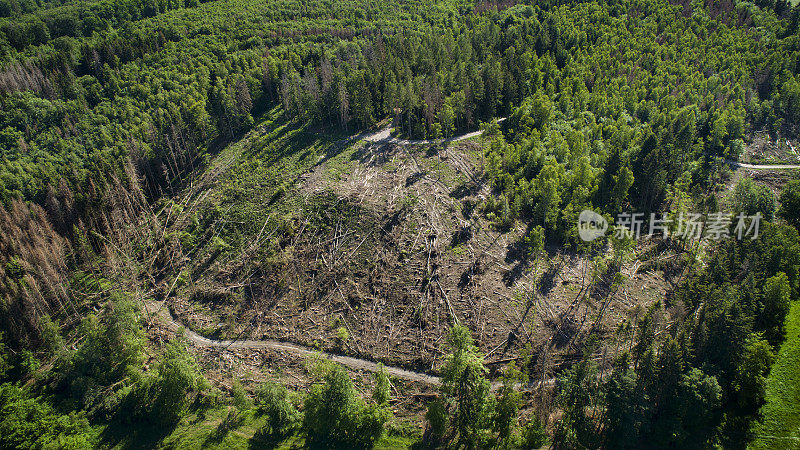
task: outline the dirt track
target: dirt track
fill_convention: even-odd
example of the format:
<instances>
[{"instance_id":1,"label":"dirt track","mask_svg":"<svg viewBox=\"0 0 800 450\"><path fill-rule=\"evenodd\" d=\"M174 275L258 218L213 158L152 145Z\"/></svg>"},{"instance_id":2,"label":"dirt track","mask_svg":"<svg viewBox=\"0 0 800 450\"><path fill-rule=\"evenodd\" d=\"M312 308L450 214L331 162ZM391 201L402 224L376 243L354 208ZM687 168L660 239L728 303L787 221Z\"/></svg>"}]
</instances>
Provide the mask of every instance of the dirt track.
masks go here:
<instances>
[{"instance_id":1,"label":"dirt track","mask_svg":"<svg viewBox=\"0 0 800 450\"><path fill-rule=\"evenodd\" d=\"M453 137L448 138L432 139L413 140L398 138L391 136L391 127L387 126L374 133L357 136L363 139L372 142L384 142L405 145L428 145L449 142L455 142L482 135L483 130L476 131ZM507 119L505 118L497 118L498 123Z\"/></svg>"},{"instance_id":2,"label":"dirt track","mask_svg":"<svg viewBox=\"0 0 800 450\"><path fill-rule=\"evenodd\" d=\"M195 345L205 347L232 348L267 348L289 352L304 356L320 355L330 360L356 370L364 370L376 373L379 369L378 363L367 360L318 351L301 345L271 340L213 340L205 337L187 328L173 317L168 308L164 307L163 302L153 302L147 305L148 311L152 314L156 314L168 325L171 330L176 331L183 329L188 340ZM387 373L401 379L435 385L440 385L439 377L391 366L384 366Z\"/></svg>"},{"instance_id":3,"label":"dirt track","mask_svg":"<svg viewBox=\"0 0 800 450\"><path fill-rule=\"evenodd\" d=\"M292 343L270 340L212 340L191 330L175 319L167 307L161 302L151 302L146 306L149 313L158 315L168 326L171 330L176 331L182 328L188 340L195 345L203 347L229 348L236 349L245 348L250 349L267 348L289 352L304 356L320 355L330 360L356 370L364 370L374 372L379 371L379 364L373 361L318 351L312 348ZM341 144L345 144L364 139L371 142L384 142L405 145L426 145L465 140L483 134L482 130L476 131L453 137L448 138L425 140L412 140L396 138L391 136L391 127L386 127L372 133L359 133L345 140ZM397 367L384 365L385 370L391 375L405 380L420 382L433 385L440 385L439 377L420 372L411 371ZM507 118L498 118L498 123L503 121Z\"/></svg>"},{"instance_id":4,"label":"dirt track","mask_svg":"<svg viewBox=\"0 0 800 450\"><path fill-rule=\"evenodd\" d=\"M288 352L301 356L319 355L325 358L354 370L361 370L375 372L379 370L379 364L374 361L318 351L312 348L293 343L266 339L262 340L213 340L194 332L176 320L162 302L153 302L146 307L150 313L158 315L169 328L174 331L184 328L187 339L195 346L228 349L271 349ZM373 142L384 142L402 145L427 145L464 140L481 135L483 131L477 131L450 138L430 140L414 140L402 139L391 136L389 126L374 132L355 135L345 141L350 142L362 140ZM418 372L393 366L384 366L387 373L398 378L414 382L419 382L436 386L441 384L440 378L423 372ZM755 165L726 160L728 164L735 168L743 168L763 170L800 169L800 165ZM551 385L555 384L555 377L538 382L544 385ZM499 383L495 382L493 388L499 387ZM506 119L497 119L501 121Z\"/></svg>"},{"instance_id":5,"label":"dirt track","mask_svg":"<svg viewBox=\"0 0 800 450\"><path fill-rule=\"evenodd\" d=\"M794 169L800 169L800 165L792 164L777 164L773 165L765 164L760 164L755 165L751 164L741 163L737 161L729 160L724 161L734 168L743 168L761 170L771 170Z\"/></svg>"},{"instance_id":6,"label":"dirt track","mask_svg":"<svg viewBox=\"0 0 800 450\"><path fill-rule=\"evenodd\" d=\"M213 340L205 337L185 327L173 317L169 309L164 307L163 302L151 302L146 305L149 314L156 315L162 319L172 331L176 332L182 329L186 337L192 344L202 347L233 348L245 348L250 349L267 348L294 353L301 356L307 356L320 355L331 361L341 364L351 369L375 372L379 371L379 365L373 361L318 351L301 345L273 340ZM391 376L405 380L438 386L442 383L439 377L420 372L412 371L397 367L383 365L384 369ZM531 384L527 384L527 389L536 386L553 386L556 382L557 378L550 378ZM502 385L500 381L495 381L490 384L493 391L498 390Z\"/></svg>"},{"instance_id":7,"label":"dirt track","mask_svg":"<svg viewBox=\"0 0 800 450\"><path fill-rule=\"evenodd\" d=\"M150 313L158 316L161 322L167 325L170 330L177 331L183 328L185 336L196 347L227 349L270 349L287 352L300 356L308 356L317 355L355 370L361 370L375 372L379 370L379 365L375 361L319 351L311 347L289 342L268 339L256 340L249 339L235 340L214 340L193 331L174 317L168 307L162 302L152 302L147 305L147 309ZM428 140L408 140L391 137L389 127L370 134L366 133L359 134L342 141L341 145L361 140L373 142L388 142L403 145L426 145L445 142L460 141L481 135L483 131L477 131L446 139ZM439 377L422 372L404 369L396 366L383 366L390 375L404 380L423 383L436 386L441 384ZM553 386L556 381L555 377L538 381L538 385ZM500 386L500 382L494 382L491 386L495 389Z\"/></svg>"}]
</instances>

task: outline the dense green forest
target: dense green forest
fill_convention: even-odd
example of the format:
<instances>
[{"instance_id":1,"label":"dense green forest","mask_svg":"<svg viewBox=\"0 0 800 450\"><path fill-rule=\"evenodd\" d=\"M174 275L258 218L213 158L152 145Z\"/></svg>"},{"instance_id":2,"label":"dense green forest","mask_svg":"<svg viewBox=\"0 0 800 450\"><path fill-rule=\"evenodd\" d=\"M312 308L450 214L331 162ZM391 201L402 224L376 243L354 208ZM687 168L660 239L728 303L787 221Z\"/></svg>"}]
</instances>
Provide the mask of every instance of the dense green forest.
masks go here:
<instances>
[{"instance_id":1,"label":"dense green forest","mask_svg":"<svg viewBox=\"0 0 800 450\"><path fill-rule=\"evenodd\" d=\"M763 436L797 436L799 381L791 364L797 361L800 282L800 184L796 175L773 190L746 177L733 178L729 162L741 159L756 135L789 143L800 135L800 7L782 0L735 1L665 0L522 1L212 0L0 0L0 427L0 448L67 448L145 446L192 444L190 418L221 415L218 431L247 425L256 428L251 446L278 447L282 442L324 448L406 447L431 448L707 448L782 447L784 443ZM578 237L578 214L589 208L612 220L626 210L677 216L694 211L763 214L758 239L707 241L667 238L658 245L679 250L674 290L613 332L617 350L610 368L596 364L602 335L580 345L578 358L550 386L558 413L547 416L532 406L527 391L536 381L530 347L499 373L490 371L468 328L454 320L442 348L441 386L422 412L425 431L411 430L393 415L389 402L400 395L384 370L377 372L368 389L354 384L346 369L320 360L313 365L308 392L291 390L273 379L246 391L236 380L228 391L211 381L184 336L167 338L153 331L156 318L146 305L167 298L189 277L181 265L207 247L215 256L242 253L250 243L240 235L261 237L266 224L258 211L239 221L236 237L216 228L226 211L208 208L184 217L184 196L214 170L218 154L275 122L281 125L265 144L268 166L294 156L281 143L280 133L330 137L332 149L347 137L390 124L397 139L446 139L481 129L480 175L492 194L470 207L501 234L519 227L526 267L543 267L556 250L596 260L599 273L613 277L634 254L635 243L609 236L587 244ZM262 259L271 262L293 243L300 226L285 219ZM272 207L297 182L287 173L285 179L264 181ZM246 197L223 186L230 198ZM348 341L345 322L338 338Z\"/></svg>"}]
</instances>

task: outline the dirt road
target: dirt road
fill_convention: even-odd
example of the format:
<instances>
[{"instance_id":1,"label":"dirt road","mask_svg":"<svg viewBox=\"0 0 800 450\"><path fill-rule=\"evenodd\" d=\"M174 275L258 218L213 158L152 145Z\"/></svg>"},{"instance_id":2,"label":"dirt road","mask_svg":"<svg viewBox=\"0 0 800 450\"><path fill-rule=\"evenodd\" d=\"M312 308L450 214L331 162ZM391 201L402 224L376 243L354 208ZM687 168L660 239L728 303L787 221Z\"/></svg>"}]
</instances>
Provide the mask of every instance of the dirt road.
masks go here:
<instances>
[{"instance_id":1,"label":"dirt road","mask_svg":"<svg viewBox=\"0 0 800 450\"><path fill-rule=\"evenodd\" d=\"M311 348L296 344L272 340L213 340L205 337L187 328L175 319L167 307L162 302L150 301L146 306L149 314L157 316L166 323L173 332L183 329L186 337L192 344L202 347L259 349L266 348L294 353L301 356L309 356L318 355L354 370L363 370L376 373L379 369L378 363L368 360L318 351ZM439 386L441 382L439 377L420 372L412 371L397 367L384 365L384 368L389 375L404 380L424 383L435 386ZM524 388L531 388L541 386L552 386L557 382L556 378L551 378L529 384ZM492 390L496 391L502 386L501 382L496 381L491 383Z\"/></svg>"},{"instance_id":2,"label":"dirt road","mask_svg":"<svg viewBox=\"0 0 800 450\"><path fill-rule=\"evenodd\" d=\"M743 168L759 170L771 170L794 169L800 169L800 165L794 164L776 164L772 165L766 164L751 164L743 163L736 161L726 159L725 162L730 165L735 169L739 168Z\"/></svg>"},{"instance_id":3,"label":"dirt road","mask_svg":"<svg viewBox=\"0 0 800 450\"><path fill-rule=\"evenodd\" d=\"M176 331L182 328L185 332L186 338L195 345L203 347L232 348L244 348L251 349L266 348L290 352L302 356L320 355L330 360L355 370L364 370L376 373L379 369L378 364L373 361L318 351L311 348L296 344L272 340L213 340L205 337L189 329L175 319L167 307L163 303L154 301L146 305L150 314L155 314L165 322L171 330ZM392 366L383 366L389 375L405 380L420 382L438 386L440 382L439 377Z\"/></svg>"},{"instance_id":4,"label":"dirt road","mask_svg":"<svg viewBox=\"0 0 800 450\"><path fill-rule=\"evenodd\" d=\"M483 133L483 130L476 131L449 138L431 139L413 140L398 138L391 136L391 127L387 126L371 134L367 134L359 137L365 140L372 142L380 142L393 143L403 145L429 145L450 142L455 142L479 136ZM496 122L501 122L507 119L505 118L499 118Z\"/></svg>"}]
</instances>

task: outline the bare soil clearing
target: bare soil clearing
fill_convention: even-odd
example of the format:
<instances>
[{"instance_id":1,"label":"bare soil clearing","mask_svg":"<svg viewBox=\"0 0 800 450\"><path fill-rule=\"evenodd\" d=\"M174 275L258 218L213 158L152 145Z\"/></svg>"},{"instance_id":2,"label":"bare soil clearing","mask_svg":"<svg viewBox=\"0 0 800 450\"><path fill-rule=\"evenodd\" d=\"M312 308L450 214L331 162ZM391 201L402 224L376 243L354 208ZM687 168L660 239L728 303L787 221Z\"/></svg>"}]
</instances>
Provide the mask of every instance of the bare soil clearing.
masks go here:
<instances>
[{"instance_id":1,"label":"bare soil clearing","mask_svg":"<svg viewBox=\"0 0 800 450\"><path fill-rule=\"evenodd\" d=\"M189 283L166 298L175 318L195 333L195 343L208 348L282 349L299 355L317 348L337 357L344 364L355 369L374 370L376 360L393 367L399 378L432 383L443 361L444 335L455 320L468 325L492 370L528 354L540 381L547 381L582 355L583 343L591 333L600 333L607 348L598 352L599 364L611 364L602 357L606 350L624 345L627 337L614 334L619 325L643 313L648 305L663 299L670 285L657 266L646 268L639 259L628 262L620 268L629 278L612 293L606 276L594 276L594 262L582 256L553 249L538 262L526 261L519 244L524 229L497 230L476 207L492 192L483 177L482 146L465 138L436 143L414 143L361 135L321 148L321 157L305 156L316 161L300 171L295 178L275 205L292 204L291 218L280 225L271 211L253 219L251 225L226 217L230 227L252 226L254 237L234 255L201 253L187 261L185 271L203 283ZM197 195L199 208L214 201L220 188L210 183ZM251 196L273 197L259 180ZM257 163L239 154L225 166ZM674 255L671 249L661 249L653 258ZM219 184L225 187L226 173L218 172ZM248 193L237 192L238 198L249 201ZM222 203L214 207L225 210L231 206Z\"/></svg>"},{"instance_id":2,"label":"bare soil clearing","mask_svg":"<svg viewBox=\"0 0 800 450\"><path fill-rule=\"evenodd\" d=\"M759 132L754 135L751 143L745 147L743 154L740 159L742 163L741 167L749 168L772 169L779 169L786 165L792 166L796 168L800 166L800 144L797 140L785 138L773 139L765 132Z\"/></svg>"},{"instance_id":3,"label":"bare soil clearing","mask_svg":"<svg viewBox=\"0 0 800 450\"><path fill-rule=\"evenodd\" d=\"M163 304L153 301L148 307L148 312L160 316L172 331L176 332L183 329L188 340L196 346L229 349L271 349L281 352L287 352L306 357L313 357L320 356L355 370L363 370L371 372L379 372L379 367L377 363L362 359L322 352L306 347L290 343L271 340L254 340L250 339L238 340L216 340L210 339L186 328L172 317L169 308L165 308ZM405 380L426 383L432 385L439 385L440 381L438 377L418 372L410 371L390 366L384 366L385 370L392 376Z\"/></svg>"}]
</instances>

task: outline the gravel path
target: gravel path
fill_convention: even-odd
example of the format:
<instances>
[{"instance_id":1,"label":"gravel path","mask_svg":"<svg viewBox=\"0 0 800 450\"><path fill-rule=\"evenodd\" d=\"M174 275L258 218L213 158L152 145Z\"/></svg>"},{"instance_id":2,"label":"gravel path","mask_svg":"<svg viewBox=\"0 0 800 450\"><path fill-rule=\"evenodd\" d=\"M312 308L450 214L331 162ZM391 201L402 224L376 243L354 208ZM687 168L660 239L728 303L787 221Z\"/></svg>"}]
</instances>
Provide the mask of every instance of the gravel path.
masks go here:
<instances>
[{"instance_id":1,"label":"gravel path","mask_svg":"<svg viewBox=\"0 0 800 450\"><path fill-rule=\"evenodd\" d=\"M175 332L183 327L187 339L195 345L203 347L230 348L236 349L241 348L251 349L266 348L289 352L304 356L320 355L330 360L356 370L364 370L376 373L379 369L378 363L368 360L318 351L311 348L296 344L272 340L212 340L189 329L174 318L168 308L164 306L162 302L152 302L146 306L149 312L157 315ZM397 367L384 365L386 372L395 377L410 381L414 381L439 386L440 378L425 373L407 370Z\"/></svg>"},{"instance_id":2,"label":"gravel path","mask_svg":"<svg viewBox=\"0 0 800 450\"><path fill-rule=\"evenodd\" d=\"M770 170L793 169L800 169L800 165L794 164L777 164L769 165L771 164L756 165L738 162L739 161L727 160L724 161L734 168L743 168L761 170Z\"/></svg>"},{"instance_id":3,"label":"gravel path","mask_svg":"<svg viewBox=\"0 0 800 450\"><path fill-rule=\"evenodd\" d=\"M464 140L479 136L484 132L482 130L476 131L453 137L447 138L433 139L413 140L398 138L391 136L391 127L388 126L370 134L363 135L362 139L372 142L380 142L393 143L403 145L428 145L449 142L454 142ZM507 119L505 118L499 118L496 122L501 122Z\"/></svg>"}]
</instances>

